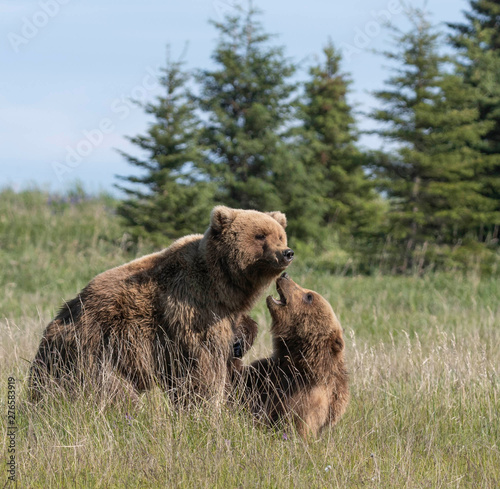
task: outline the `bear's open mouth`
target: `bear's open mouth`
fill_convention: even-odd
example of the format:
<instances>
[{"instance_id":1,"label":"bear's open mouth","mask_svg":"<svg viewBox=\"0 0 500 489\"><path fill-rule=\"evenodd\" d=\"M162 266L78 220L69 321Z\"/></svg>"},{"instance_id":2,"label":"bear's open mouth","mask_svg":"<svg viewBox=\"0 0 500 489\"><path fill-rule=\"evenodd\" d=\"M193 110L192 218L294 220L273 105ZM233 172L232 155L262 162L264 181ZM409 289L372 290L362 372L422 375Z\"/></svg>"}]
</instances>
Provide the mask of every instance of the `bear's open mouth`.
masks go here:
<instances>
[{"instance_id":1,"label":"bear's open mouth","mask_svg":"<svg viewBox=\"0 0 500 489\"><path fill-rule=\"evenodd\" d=\"M287 301L286 302L286 298L278 283L277 286L277 291L279 295L279 299L275 299L275 298L271 296L272 301L276 304L282 306L286 305Z\"/></svg>"}]
</instances>

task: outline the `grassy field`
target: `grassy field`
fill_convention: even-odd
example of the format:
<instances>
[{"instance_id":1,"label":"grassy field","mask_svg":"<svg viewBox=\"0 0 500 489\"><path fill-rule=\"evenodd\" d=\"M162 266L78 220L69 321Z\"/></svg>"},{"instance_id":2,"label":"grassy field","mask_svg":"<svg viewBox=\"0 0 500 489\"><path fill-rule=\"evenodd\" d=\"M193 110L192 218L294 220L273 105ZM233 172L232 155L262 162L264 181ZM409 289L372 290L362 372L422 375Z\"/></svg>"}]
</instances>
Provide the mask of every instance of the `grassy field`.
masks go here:
<instances>
[{"instance_id":1,"label":"grassy field","mask_svg":"<svg viewBox=\"0 0 500 489\"><path fill-rule=\"evenodd\" d=\"M78 193L58 199L36 190L17 194L7 190L0 193L0 407L3 421L0 430L2 440L0 488L8 481L7 390L9 377L15 378L16 402L16 466L18 487L35 488L127 488L190 487L195 488L280 487L500 488L500 288L498 278L440 274L422 277L339 277L301 266L300 255L289 272L298 283L321 293L331 302L344 327L352 400L345 415L334 429L326 430L318 440L303 443L293 432L274 432L256 427L242 411L225 409L218 413L203 411L173 411L157 389L143 396L139 406L111 405L88 397L72 401L59 396L43 407L28 404L25 393L26 374L43 329L63 300L73 297L95 274L152 250L145 244L134 247L113 213L114 202L110 198L88 199ZM269 316L262 300L251 314L260 324L260 335L249 360L270 353Z\"/></svg>"}]
</instances>

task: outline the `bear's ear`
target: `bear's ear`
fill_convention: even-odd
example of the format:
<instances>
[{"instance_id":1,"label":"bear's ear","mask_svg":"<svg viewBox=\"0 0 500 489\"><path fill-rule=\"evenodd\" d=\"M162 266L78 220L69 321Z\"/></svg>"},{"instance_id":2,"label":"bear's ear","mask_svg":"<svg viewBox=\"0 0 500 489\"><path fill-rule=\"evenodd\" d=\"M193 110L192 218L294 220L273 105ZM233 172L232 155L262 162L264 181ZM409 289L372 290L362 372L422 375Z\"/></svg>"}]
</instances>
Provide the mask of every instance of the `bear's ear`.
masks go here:
<instances>
[{"instance_id":1,"label":"bear's ear","mask_svg":"<svg viewBox=\"0 0 500 489\"><path fill-rule=\"evenodd\" d=\"M342 351L344 348L344 342L341 334L340 334L336 332L330 336L331 347L334 352L334 353L338 353Z\"/></svg>"},{"instance_id":2,"label":"bear's ear","mask_svg":"<svg viewBox=\"0 0 500 489\"><path fill-rule=\"evenodd\" d=\"M217 206L212 209L211 216L210 225L213 230L220 232L232 223L236 216L236 210L232 209L225 206Z\"/></svg>"},{"instance_id":3,"label":"bear's ear","mask_svg":"<svg viewBox=\"0 0 500 489\"><path fill-rule=\"evenodd\" d=\"M279 211L274 211L272 212L268 212L266 213L274 219L285 229L287 225L287 220L285 214Z\"/></svg>"}]
</instances>

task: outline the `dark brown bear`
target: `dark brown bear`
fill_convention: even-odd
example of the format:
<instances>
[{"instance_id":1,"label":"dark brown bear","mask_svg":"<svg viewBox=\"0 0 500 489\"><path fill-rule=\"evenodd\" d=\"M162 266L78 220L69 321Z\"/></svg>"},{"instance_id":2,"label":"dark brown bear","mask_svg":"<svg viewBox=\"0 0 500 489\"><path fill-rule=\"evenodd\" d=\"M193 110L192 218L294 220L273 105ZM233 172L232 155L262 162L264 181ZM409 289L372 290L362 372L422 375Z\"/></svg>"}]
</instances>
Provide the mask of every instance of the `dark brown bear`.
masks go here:
<instances>
[{"instance_id":1,"label":"dark brown bear","mask_svg":"<svg viewBox=\"0 0 500 489\"><path fill-rule=\"evenodd\" d=\"M236 341L242 354L249 347L256 333L256 323L245 315L262 292L293 260L293 251L287 247L286 216L280 212L263 213L250 210L237 210L218 205L212 210L210 225L204 235L192 235L179 239L166 249L109 270L97 276L72 300L65 304L45 331L31 369L31 391L35 399L46 390L48 381L71 388L77 381L104 391L103 385L117 385L134 392L147 390L156 383L171 393L174 399L191 402L193 398L211 399L218 402L223 399L227 373L233 357L233 345Z\"/></svg>"},{"instance_id":2,"label":"dark brown bear","mask_svg":"<svg viewBox=\"0 0 500 489\"><path fill-rule=\"evenodd\" d=\"M318 293L303 289L291 280L286 273L276 281L280 300L268 296L267 305L272 317L273 357L255 361L249 366L242 369L238 382L243 382L244 388L242 399L245 405L260 419L271 425L281 422L292 422L301 436L316 435L327 425L334 425L344 412L349 401L348 378L344 363L344 344L341 327L330 304Z\"/></svg>"}]
</instances>

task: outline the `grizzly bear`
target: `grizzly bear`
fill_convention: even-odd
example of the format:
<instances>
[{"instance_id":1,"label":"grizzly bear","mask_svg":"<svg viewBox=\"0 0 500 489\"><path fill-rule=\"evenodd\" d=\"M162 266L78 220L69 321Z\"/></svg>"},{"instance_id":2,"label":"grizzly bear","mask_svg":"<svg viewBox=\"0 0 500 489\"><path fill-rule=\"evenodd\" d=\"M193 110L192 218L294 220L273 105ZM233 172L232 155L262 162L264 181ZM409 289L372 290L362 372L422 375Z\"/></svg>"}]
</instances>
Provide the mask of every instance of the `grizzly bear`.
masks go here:
<instances>
[{"instance_id":1,"label":"grizzly bear","mask_svg":"<svg viewBox=\"0 0 500 489\"><path fill-rule=\"evenodd\" d=\"M280 212L265 213L218 206L212 210L209 227L203 235L190 235L176 241L166 249L104 272L97 276L73 299L66 303L46 328L31 368L30 385L33 399L38 399L50 383L67 388L79 384L96 386L102 391L107 378L117 380L127 391L140 392L158 385L171 394L175 401L201 399L220 401L224 398L228 372L234 355L243 354L250 347L256 332L256 323L246 315L258 297L291 262L295 253L287 246L286 216Z\"/></svg>"},{"instance_id":2,"label":"grizzly bear","mask_svg":"<svg viewBox=\"0 0 500 489\"><path fill-rule=\"evenodd\" d=\"M271 330L273 342L273 353L272 357L255 361L249 366L243 367L234 377L235 387L240 389L239 400L259 419L270 425L276 425L283 421L294 424L299 434L306 439L308 435L317 436L326 425L334 425L345 411L349 399L348 378L344 363L344 344L341 326L330 304L320 295L313 291L303 289L284 273L276 282L279 299L269 296L266 302L272 318Z\"/></svg>"}]
</instances>

